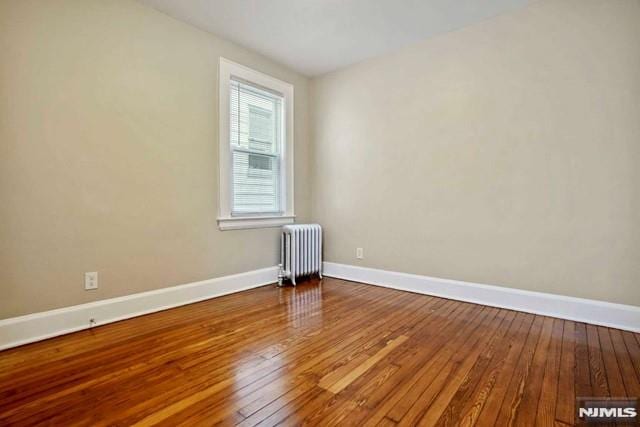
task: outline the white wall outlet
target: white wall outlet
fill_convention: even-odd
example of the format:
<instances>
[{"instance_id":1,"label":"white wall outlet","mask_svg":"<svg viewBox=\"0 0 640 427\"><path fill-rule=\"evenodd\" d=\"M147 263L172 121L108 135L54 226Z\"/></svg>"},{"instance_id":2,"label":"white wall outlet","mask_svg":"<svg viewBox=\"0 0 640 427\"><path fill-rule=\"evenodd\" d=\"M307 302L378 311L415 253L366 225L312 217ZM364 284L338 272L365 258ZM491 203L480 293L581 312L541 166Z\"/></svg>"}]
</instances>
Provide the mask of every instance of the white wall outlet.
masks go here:
<instances>
[{"instance_id":1,"label":"white wall outlet","mask_svg":"<svg viewBox=\"0 0 640 427\"><path fill-rule=\"evenodd\" d=\"M93 290L98 288L98 273L96 272L86 272L85 275L85 290Z\"/></svg>"},{"instance_id":2,"label":"white wall outlet","mask_svg":"<svg viewBox=\"0 0 640 427\"><path fill-rule=\"evenodd\" d=\"M363 259L364 257L364 255L363 248L356 248L356 258L359 259Z\"/></svg>"}]
</instances>

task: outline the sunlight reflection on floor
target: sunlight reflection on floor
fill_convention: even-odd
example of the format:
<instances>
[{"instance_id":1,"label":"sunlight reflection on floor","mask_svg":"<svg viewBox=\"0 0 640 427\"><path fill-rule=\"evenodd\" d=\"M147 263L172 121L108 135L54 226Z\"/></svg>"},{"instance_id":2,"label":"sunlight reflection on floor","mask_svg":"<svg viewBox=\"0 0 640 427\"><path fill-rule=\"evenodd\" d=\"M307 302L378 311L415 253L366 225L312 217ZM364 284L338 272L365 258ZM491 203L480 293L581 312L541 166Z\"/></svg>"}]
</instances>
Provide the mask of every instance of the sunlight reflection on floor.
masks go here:
<instances>
[{"instance_id":1,"label":"sunlight reflection on floor","mask_svg":"<svg viewBox=\"0 0 640 427\"><path fill-rule=\"evenodd\" d=\"M286 306L287 314L287 319L291 327L298 328L304 326L319 326L322 322L322 315L323 293L322 280L318 281L313 280L294 287L287 287L279 288L279 301Z\"/></svg>"}]
</instances>

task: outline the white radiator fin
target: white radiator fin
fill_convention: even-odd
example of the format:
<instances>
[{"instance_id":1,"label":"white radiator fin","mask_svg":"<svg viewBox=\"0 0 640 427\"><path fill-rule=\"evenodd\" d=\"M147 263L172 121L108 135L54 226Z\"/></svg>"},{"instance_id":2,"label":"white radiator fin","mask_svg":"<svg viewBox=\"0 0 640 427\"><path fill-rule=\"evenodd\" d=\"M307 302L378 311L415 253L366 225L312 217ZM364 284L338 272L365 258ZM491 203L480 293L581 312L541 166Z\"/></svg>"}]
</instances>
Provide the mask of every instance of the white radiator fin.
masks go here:
<instances>
[{"instance_id":1,"label":"white radiator fin","mask_svg":"<svg viewBox=\"0 0 640 427\"><path fill-rule=\"evenodd\" d=\"M283 226L281 240L281 271L280 278L290 278L295 286L297 277L310 275L317 273L321 276L322 258L322 229L320 225L316 224L297 224Z\"/></svg>"}]
</instances>

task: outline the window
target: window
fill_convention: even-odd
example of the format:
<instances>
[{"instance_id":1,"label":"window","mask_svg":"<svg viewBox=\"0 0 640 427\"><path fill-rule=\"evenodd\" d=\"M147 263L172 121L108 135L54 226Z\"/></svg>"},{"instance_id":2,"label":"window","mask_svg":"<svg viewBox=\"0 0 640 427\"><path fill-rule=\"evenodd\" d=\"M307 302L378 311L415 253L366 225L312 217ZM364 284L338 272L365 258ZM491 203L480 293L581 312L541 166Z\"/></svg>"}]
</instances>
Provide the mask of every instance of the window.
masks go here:
<instances>
[{"instance_id":1,"label":"window","mask_svg":"<svg viewBox=\"0 0 640 427\"><path fill-rule=\"evenodd\" d=\"M283 214L283 208L280 202L280 177L282 123L281 112L283 103L282 96L261 89L248 83L237 81L232 77L230 84L230 143L232 154L232 197L231 216L240 216L244 214Z\"/></svg>"},{"instance_id":2,"label":"window","mask_svg":"<svg viewBox=\"0 0 640 427\"><path fill-rule=\"evenodd\" d=\"M293 222L293 87L289 84L221 58L220 67L220 207L218 222L221 230L277 226Z\"/></svg>"}]
</instances>

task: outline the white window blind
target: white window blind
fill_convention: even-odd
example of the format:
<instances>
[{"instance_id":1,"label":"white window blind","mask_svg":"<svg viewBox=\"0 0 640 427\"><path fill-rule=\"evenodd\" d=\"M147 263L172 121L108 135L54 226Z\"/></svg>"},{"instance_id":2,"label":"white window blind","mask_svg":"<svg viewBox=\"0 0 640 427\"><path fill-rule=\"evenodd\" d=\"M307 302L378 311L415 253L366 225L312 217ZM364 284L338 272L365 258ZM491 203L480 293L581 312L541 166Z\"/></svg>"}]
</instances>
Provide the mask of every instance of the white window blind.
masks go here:
<instances>
[{"instance_id":1,"label":"white window blind","mask_svg":"<svg viewBox=\"0 0 640 427\"><path fill-rule=\"evenodd\" d=\"M281 192L282 188L282 154L283 122L282 117L283 99L281 95L243 81L232 78L230 82L230 143L232 163L232 215L263 214L278 214L283 212Z\"/></svg>"}]
</instances>

